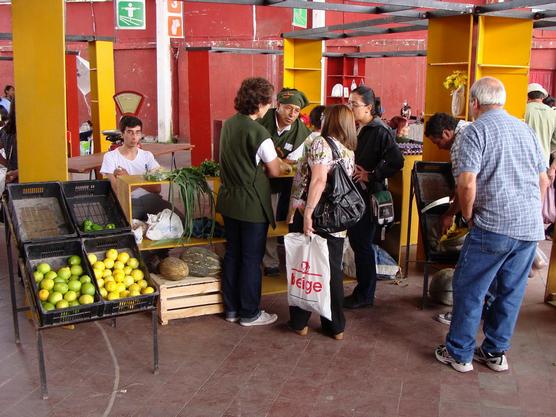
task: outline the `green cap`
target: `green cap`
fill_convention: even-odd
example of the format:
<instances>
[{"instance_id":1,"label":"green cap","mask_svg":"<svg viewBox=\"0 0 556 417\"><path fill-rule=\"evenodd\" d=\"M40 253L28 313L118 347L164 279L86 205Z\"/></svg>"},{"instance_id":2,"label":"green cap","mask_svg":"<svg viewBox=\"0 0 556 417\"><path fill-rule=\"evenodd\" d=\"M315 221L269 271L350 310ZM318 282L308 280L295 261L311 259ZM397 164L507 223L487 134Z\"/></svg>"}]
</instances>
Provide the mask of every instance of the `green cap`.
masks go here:
<instances>
[{"instance_id":1,"label":"green cap","mask_svg":"<svg viewBox=\"0 0 556 417\"><path fill-rule=\"evenodd\" d=\"M310 103L304 93L296 89L284 88L278 93L277 98L278 102L282 104L291 104L299 106L301 109L307 106Z\"/></svg>"}]
</instances>

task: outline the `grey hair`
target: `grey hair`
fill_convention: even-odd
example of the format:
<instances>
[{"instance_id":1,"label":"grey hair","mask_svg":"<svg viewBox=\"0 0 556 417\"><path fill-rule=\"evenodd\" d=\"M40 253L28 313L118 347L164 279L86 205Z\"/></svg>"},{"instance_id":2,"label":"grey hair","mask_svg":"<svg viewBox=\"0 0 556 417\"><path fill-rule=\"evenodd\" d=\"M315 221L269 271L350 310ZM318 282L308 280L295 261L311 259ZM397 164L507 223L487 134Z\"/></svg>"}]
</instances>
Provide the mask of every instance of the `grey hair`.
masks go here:
<instances>
[{"instance_id":1,"label":"grey hair","mask_svg":"<svg viewBox=\"0 0 556 417\"><path fill-rule=\"evenodd\" d=\"M506 93L505 88L502 82L496 78L492 77L483 77L475 82L470 89L470 97L477 99L479 105L498 105L503 106L506 101Z\"/></svg>"}]
</instances>

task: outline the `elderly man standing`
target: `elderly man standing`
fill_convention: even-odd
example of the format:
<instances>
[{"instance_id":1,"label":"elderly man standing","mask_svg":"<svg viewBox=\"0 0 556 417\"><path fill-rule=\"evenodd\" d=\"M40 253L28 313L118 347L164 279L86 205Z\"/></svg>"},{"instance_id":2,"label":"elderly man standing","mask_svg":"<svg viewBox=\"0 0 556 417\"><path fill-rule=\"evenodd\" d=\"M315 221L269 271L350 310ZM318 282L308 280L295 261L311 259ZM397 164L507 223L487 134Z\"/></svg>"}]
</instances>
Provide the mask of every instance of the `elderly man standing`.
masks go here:
<instances>
[{"instance_id":1,"label":"elderly man standing","mask_svg":"<svg viewBox=\"0 0 556 417\"><path fill-rule=\"evenodd\" d=\"M454 274L453 287L454 302L452 319L445 345L438 346L435 351L436 359L460 372L467 372L473 370L472 359L485 364L494 371L504 371L509 368L505 353L509 348L536 248L536 242L545 238L541 214L541 202L548 183L545 158L533 131L524 123L503 110L506 94L503 84L495 78L485 77L475 82L470 91L470 105L476 121L466 128L461 139L457 165L457 188L463 216L472 228L466 239ZM495 299L485 315L483 329L485 337L481 346L475 349L476 334L480 323L485 295L495 279L496 283Z\"/></svg>"},{"instance_id":2,"label":"elderly man standing","mask_svg":"<svg viewBox=\"0 0 556 417\"><path fill-rule=\"evenodd\" d=\"M259 122L267 129L271 136L277 153L282 162L290 165L297 161L303 154L303 142L312 133L299 118L301 110L310 103L304 93L296 89L284 88L277 95L278 107L269 110ZM273 207L276 203L275 214L276 221L285 221L288 213L292 178L273 178L271 183ZM276 238L268 238L263 262L265 275L279 275L279 261L276 244Z\"/></svg>"}]
</instances>

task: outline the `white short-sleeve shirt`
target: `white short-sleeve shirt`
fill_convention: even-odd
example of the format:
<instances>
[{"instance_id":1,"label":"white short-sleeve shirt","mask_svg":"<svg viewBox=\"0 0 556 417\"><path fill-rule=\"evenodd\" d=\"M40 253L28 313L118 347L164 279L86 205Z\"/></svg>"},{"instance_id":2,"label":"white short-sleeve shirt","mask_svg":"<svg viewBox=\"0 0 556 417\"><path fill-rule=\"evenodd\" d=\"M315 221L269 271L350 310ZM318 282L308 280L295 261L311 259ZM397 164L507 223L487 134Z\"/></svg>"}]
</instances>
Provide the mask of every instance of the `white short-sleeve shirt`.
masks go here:
<instances>
[{"instance_id":1,"label":"white short-sleeve shirt","mask_svg":"<svg viewBox=\"0 0 556 417\"><path fill-rule=\"evenodd\" d=\"M136 157L133 161L126 158L120 153L118 149L104 153L102 165L100 171L103 174L113 174L118 167L125 169L130 175L139 175L143 174L147 171L158 168L160 166L151 152L139 149ZM137 198L150 193L142 188L137 188L131 192L132 198Z\"/></svg>"}]
</instances>

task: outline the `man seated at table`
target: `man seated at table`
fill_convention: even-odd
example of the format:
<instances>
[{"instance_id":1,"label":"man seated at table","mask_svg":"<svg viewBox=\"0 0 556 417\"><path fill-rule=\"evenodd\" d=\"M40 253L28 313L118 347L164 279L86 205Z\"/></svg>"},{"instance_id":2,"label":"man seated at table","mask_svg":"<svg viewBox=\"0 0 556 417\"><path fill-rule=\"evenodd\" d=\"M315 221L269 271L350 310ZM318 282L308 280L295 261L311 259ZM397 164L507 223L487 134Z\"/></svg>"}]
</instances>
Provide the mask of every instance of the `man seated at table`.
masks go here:
<instances>
[{"instance_id":1,"label":"man seated at table","mask_svg":"<svg viewBox=\"0 0 556 417\"><path fill-rule=\"evenodd\" d=\"M143 150L138 147L142 137L142 122L139 118L132 116L124 116L120 121L119 129L122 133L123 145L114 150L105 153L100 171L102 175L110 180L113 190L117 190L117 177L127 175L141 175L160 166L151 152ZM150 185L136 188L131 192L132 202L132 218L144 221L147 220L147 214L156 214L167 208L171 208L171 204L160 196L161 185Z\"/></svg>"}]
</instances>

